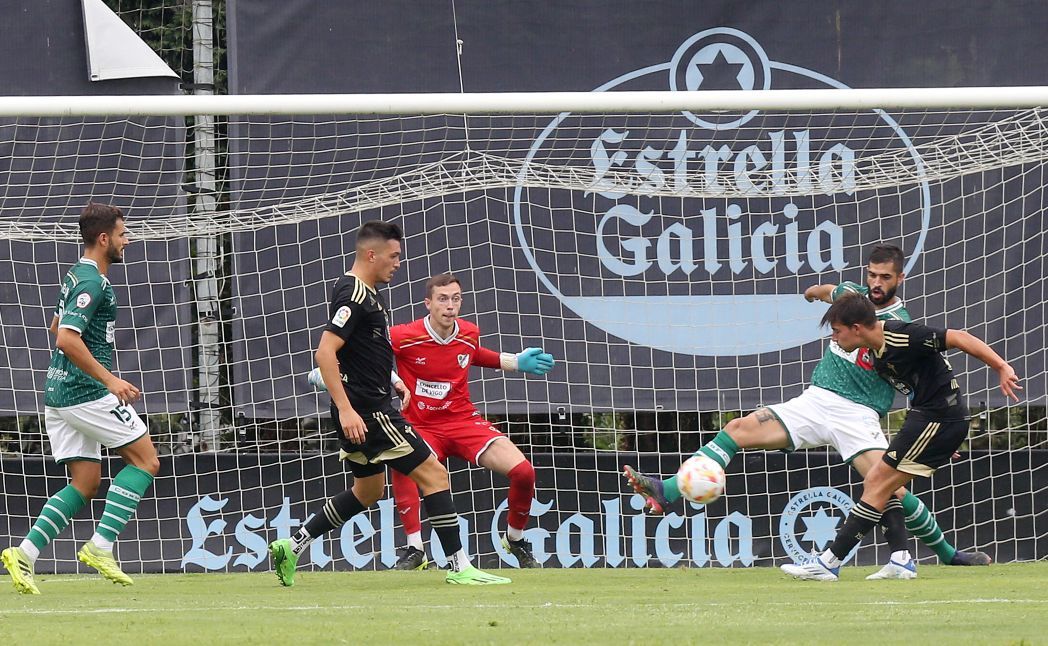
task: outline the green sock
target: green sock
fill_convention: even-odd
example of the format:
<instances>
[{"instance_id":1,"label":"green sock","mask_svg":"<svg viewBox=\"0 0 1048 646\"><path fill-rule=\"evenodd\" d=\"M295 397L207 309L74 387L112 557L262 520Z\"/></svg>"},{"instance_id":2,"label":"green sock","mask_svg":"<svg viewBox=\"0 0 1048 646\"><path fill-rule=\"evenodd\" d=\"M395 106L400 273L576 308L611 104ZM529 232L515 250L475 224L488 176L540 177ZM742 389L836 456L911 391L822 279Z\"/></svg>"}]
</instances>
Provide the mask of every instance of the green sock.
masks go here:
<instances>
[{"instance_id":1,"label":"green sock","mask_svg":"<svg viewBox=\"0 0 1048 646\"><path fill-rule=\"evenodd\" d=\"M153 480L153 476L147 472L132 465L126 465L115 477L108 490L106 497L106 504L100 521L96 530L99 535L109 541L115 541L117 536L124 528L135 512L142 496L147 491Z\"/></svg>"},{"instance_id":2,"label":"green sock","mask_svg":"<svg viewBox=\"0 0 1048 646\"><path fill-rule=\"evenodd\" d=\"M935 552L943 563L949 564L957 551L945 538L935 519L923 503L912 492L908 491L901 502L905 516L905 525L908 531Z\"/></svg>"},{"instance_id":3,"label":"green sock","mask_svg":"<svg viewBox=\"0 0 1048 646\"><path fill-rule=\"evenodd\" d=\"M694 455L705 455L726 468L739 449L738 445L725 431L721 430L714 439L699 449ZM673 502L682 497L677 484L677 476L675 475L663 480L663 493L668 502Z\"/></svg>"},{"instance_id":4,"label":"green sock","mask_svg":"<svg viewBox=\"0 0 1048 646\"><path fill-rule=\"evenodd\" d=\"M82 495L72 485L68 485L48 500L26 538L41 551L62 532L76 514L82 509L86 502Z\"/></svg>"}]
</instances>

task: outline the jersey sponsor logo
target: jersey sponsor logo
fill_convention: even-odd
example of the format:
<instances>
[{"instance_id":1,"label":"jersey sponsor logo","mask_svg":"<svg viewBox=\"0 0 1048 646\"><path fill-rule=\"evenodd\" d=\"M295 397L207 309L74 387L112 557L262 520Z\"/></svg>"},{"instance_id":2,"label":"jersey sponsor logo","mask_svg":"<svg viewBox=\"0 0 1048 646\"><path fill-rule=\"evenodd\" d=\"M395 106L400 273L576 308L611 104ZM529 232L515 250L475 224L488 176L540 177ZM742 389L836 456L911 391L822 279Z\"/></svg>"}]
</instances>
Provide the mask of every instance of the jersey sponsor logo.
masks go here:
<instances>
[{"instance_id":1,"label":"jersey sponsor logo","mask_svg":"<svg viewBox=\"0 0 1048 646\"><path fill-rule=\"evenodd\" d=\"M451 389L451 384L448 382L435 382L418 379L416 382L415 394L421 396L433 399L443 400L447 396Z\"/></svg>"},{"instance_id":2,"label":"jersey sponsor logo","mask_svg":"<svg viewBox=\"0 0 1048 646\"><path fill-rule=\"evenodd\" d=\"M333 325L342 328L349 319L351 315L351 309L347 306L341 306L336 312L331 321Z\"/></svg>"},{"instance_id":3,"label":"jersey sponsor logo","mask_svg":"<svg viewBox=\"0 0 1048 646\"><path fill-rule=\"evenodd\" d=\"M417 407L421 410L434 412L435 411L441 411L445 410L449 408L452 402L451 400L446 400L438 406L434 406L424 402L420 400L417 400Z\"/></svg>"},{"instance_id":4,"label":"jersey sponsor logo","mask_svg":"<svg viewBox=\"0 0 1048 646\"><path fill-rule=\"evenodd\" d=\"M457 362L460 367L464 369L468 366L470 358L468 354L457 354Z\"/></svg>"},{"instance_id":5,"label":"jersey sponsor logo","mask_svg":"<svg viewBox=\"0 0 1048 646\"><path fill-rule=\"evenodd\" d=\"M106 342L111 344L115 342L115 322L113 321L106 322L105 337Z\"/></svg>"},{"instance_id":6,"label":"jersey sponsor logo","mask_svg":"<svg viewBox=\"0 0 1048 646\"><path fill-rule=\"evenodd\" d=\"M806 564L814 560L813 549L816 554L822 552L830 542L834 540L837 530L853 506L853 502L848 495L838 489L830 487L814 487L798 493L787 502L780 517L779 530L780 542L787 553L797 564ZM846 562L852 558L858 549L858 545L842 560Z\"/></svg>"},{"instance_id":7,"label":"jersey sponsor logo","mask_svg":"<svg viewBox=\"0 0 1048 646\"><path fill-rule=\"evenodd\" d=\"M916 180L881 198L915 204L914 210L900 219L901 235L912 252L904 268L908 274L921 253L934 206L922 159L904 129L885 111L874 109L855 113L852 130L836 128L830 115L778 114L764 121L759 110L669 114L652 130L646 117L606 117L598 129L593 121L565 111L552 119L531 146L519 177L527 177L532 164L540 165L557 156L563 131L589 133L579 147L589 150L589 180L585 187L532 191L521 180L514 191L512 212L518 243L542 286L583 319L606 332L639 345L688 355L735 356L781 351L819 339L818 322L825 309L799 299L796 291L777 293L778 285L795 284L797 277L861 266L861 252L872 239L863 227L859 192L868 186L861 157L873 136L914 170ZM690 36L665 60L625 73L593 91L654 89L661 84L675 91L848 87L843 83L814 70L772 59L755 37L734 28L717 27ZM545 223L566 203L586 225L550 238ZM561 280L557 264L565 254L576 253L588 269L582 280ZM582 292L588 278L614 287L615 296L593 296ZM666 325L673 321L689 321L691 325Z\"/></svg>"},{"instance_id":8,"label":"jersey sponsor logo","mask_svg":"<svg viewBox=\"0 0 1048 646\"><path fill-rule=\"evenodd\" d=\"M83 309L89 306L92 301L91 296L87 293L82 293L77 296L76 301L76 305L78 309Z\"/></svg>"}]
</instances>

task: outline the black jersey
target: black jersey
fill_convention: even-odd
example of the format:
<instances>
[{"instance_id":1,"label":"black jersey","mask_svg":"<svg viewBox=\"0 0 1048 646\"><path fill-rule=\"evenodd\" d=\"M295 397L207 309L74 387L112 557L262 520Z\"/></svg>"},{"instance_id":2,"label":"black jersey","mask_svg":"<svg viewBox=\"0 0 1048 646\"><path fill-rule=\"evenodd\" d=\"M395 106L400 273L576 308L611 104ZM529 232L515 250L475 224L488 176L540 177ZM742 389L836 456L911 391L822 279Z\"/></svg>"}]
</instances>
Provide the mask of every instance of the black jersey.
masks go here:
<instances>
[{"instance_id":1,"label":"black jersey","mask_svg":"<svg viewBox=\"0 0 1048 646\"><path fill-rule=\"evenodd\" d=\"M934 412L940 415L948 413L966 416L965 404L949 361L942 354L946 349L946 330L915 323L892 320L883 322L885 342L883 349L873 351L874 367L878 373L898 390L909 397L911 408Z\"/></svg>"},{"instance_id":2,"label":"black jersey","mask_svg":"<svg viewBox=\"0 0 1048 646\"><path fill-rule=\"evenodd\" d=\"M387 309L379 293L348 271L333 287L329 311L330 319L324 329L339 336L345 343L337 354L343 385L352 406L359 413L383 410L391 407L391 373L394 363L394 356L388 333Z\"/></svg>"}]
</instances>

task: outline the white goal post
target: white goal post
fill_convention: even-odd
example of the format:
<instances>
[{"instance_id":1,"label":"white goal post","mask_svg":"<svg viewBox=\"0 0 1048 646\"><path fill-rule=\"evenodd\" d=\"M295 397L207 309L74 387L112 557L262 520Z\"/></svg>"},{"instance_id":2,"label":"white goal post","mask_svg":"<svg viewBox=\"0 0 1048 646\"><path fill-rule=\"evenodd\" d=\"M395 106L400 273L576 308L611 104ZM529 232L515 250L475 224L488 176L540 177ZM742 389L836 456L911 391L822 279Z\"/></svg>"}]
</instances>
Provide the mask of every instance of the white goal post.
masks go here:
<instances>
[{"instance_id":1,"label":"white goal post","mask_svg":"<svg viewBox=\"0 0 1048 646\"><path fill-rule=\"evenodd\" d=\"M395 325L423 316L421 287L432 273L455 272L468 296L462 315L480 324L484 345L508 351L539 344L557 357L558 367L544 378L473 370L472 398L532 459L539 477L529 536L546 566L747 565L776 563L825 542L804 520L841 514L860 481L832 452L741 453L728 470L727 496L706 508L679 507L665 518L645 516L616 473L623 462L666 474L733 416L798 395L827 348L817 323L825 308L800 297L809 285L864 280L866 255L874 243L898 244L907 257L901 294L915 320L974 331L1014 364L1027 387L1020 406L1007 406L986 367L951 354L974 414L964 459L915 487L956 547L985 549L1000 561L1048 558L1048 512L1034 501L1048 495L1045 347L1048 196L1048 87L648 92L210 96L0 97L0 480L0 542L18 542L65 475L49 458L40 395L51 345L47 332L62 274L80 253L76 214L89 199L125 207L133 243L112 276L118 300L116 371L145 392L141 408L164 458L161 476L117 550L129 572L266 569L265 542L294 530L318 502L346 487L342 468L332 456L327 398L305 382L332 283L351 263L353 234L360 223L376 217L404 227L404 264L386 292ZM505 525L505 480L453 459L452 482L471 549L485 566L512 565L495 538ZM392 504L388 501L310 553L314 568L382 568L391 564L402 538ZM37 572L76 570L75 551L102 512L96 505L43 556ZM885 556L885 546L869 539L856 558L866 564ZM883 426L896 429L906 405L900 398Z\"/></svg>"}]
</instances>

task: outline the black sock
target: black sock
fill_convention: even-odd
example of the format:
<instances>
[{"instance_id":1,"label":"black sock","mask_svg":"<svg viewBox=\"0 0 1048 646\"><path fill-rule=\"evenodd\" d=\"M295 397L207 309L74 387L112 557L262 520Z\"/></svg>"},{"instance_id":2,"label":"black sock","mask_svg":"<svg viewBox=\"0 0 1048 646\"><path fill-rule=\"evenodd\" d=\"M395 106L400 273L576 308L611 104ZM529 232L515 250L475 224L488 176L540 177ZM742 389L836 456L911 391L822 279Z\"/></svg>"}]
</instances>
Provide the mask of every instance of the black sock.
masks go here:
<instances>
[{"instance_id":1,"label":"black sock","mask_svg":"<svg viewBox=\"0 0 1048 646\"><path fill-rule=\"evenodd\" d=\"M891 553L907 550L908 534L905 525L905 520L901 502L893 496L889 500L881 517L881 525Z\"/></svg>"},{"instance_id":2,"label":"black sock","mask_svg":"<svg viewBox=\"0 0 1048 646\"><path fill-rule=\"evenodd\" d=\"M328 500L320 511L313 516L292 538L292 550L296 555L301 553L316 538L336 528L340 527L351 518L365 509L364 505L356 497L351 490L347 490Z\"/></svg>"},{"instance_id":3,"label":"black sock","mask_svg":"<svg viewBox=\"0 0 1048 646\"><path fill-rule=\"evenodd\" d=\"M860 500L852 509L829 549L839 559L843 560L860 541L866 533L872 529L880 522L881 512L864 502Z\"/></svg>"},{"instance_id":4,"label":"black sock","mask_svg":"<svg viewBox=\"0 0 1048 646\"><path fill-rule=\"evenodd\" d=\"M454 555L462 548L459 530L458 516L456 512L450 490L444 490L424 496L423 501L429 521L436 533L445 554L449 559L453 559Z\"/></svg>"}]
</instances>

